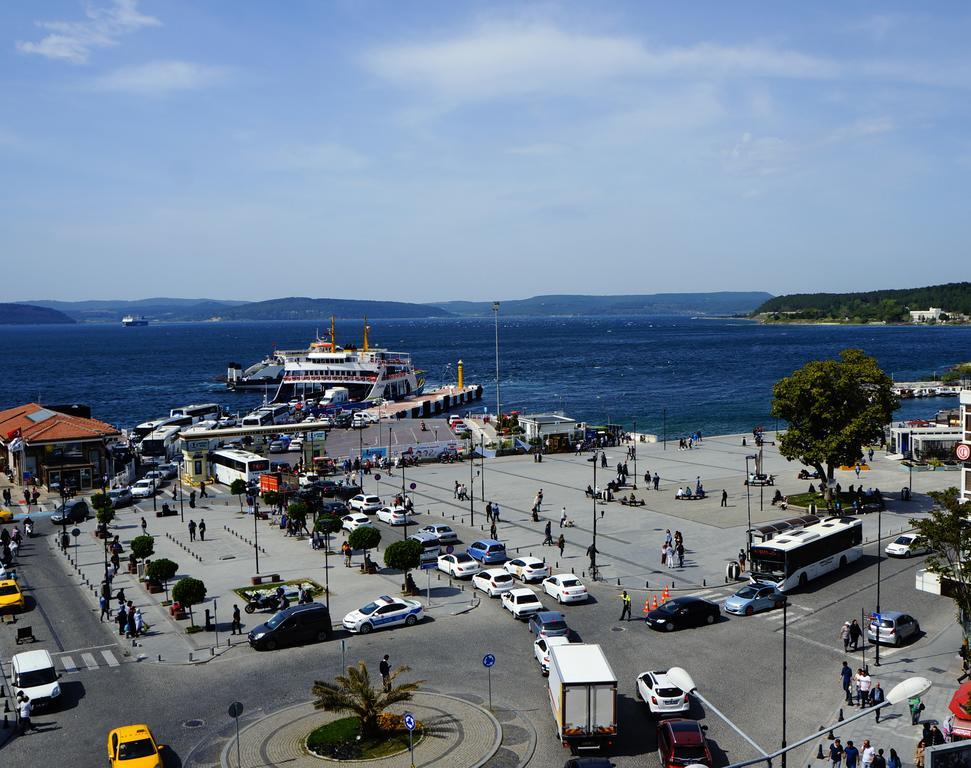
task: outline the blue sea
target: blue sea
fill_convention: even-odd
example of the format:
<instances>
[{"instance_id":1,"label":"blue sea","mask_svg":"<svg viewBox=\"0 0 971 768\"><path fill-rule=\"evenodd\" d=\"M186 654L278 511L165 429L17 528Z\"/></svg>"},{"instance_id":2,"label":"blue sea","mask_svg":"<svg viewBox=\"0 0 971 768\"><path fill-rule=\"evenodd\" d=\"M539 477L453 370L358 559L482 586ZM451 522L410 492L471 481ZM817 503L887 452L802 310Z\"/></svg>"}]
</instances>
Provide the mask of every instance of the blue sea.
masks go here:
<instances>
[{"instance_id":1,"label":"blue sea","mask_svg":"<svg viewBox=\"0 0 971 768\"><path fill-rule=\"evenodd\" d=\"M772 384L810 360L833 357L846 347L861 347L899 381L931 374L955 363L971 360L971 327L827 326L763 326L747 321L672 317L524 318L500 316L499 359L502 409L529 412L556 410L585 421L637 424L638 430L676 437L689 431L717 434L749 431L754 425L775 426L770 410ZM231 411L246 412L262 401L262 393L230 393L215 378L224 375L229 360L248 366L275 348L305 348L326 325L313 322L166 323L129 329L118 325L28 326L0 328L0 353L5 364L0 383L0 408L33 400L48 404L82 403L91 407L94 416L124 428L167 413L175 405L217 401ZM371 320L371 344L411 353L415 365L424 370L430 386L454 381L457 360L464 360L466 381L484 385L483 406L495 407L495 327L492 319ZM938 408L957 407L957 398L905 401L899 417L931 417ZM361 322L342 321L337 324L338 344L361 344Z\"/></svg>"}]
</instances>

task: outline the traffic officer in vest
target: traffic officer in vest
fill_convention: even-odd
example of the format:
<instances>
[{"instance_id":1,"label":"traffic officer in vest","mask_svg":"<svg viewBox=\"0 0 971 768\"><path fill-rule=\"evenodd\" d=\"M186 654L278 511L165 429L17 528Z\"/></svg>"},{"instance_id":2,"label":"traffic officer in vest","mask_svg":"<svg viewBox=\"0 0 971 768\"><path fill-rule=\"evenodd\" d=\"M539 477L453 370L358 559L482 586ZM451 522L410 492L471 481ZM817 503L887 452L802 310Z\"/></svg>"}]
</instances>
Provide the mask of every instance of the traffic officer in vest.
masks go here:
<instances>
[{"instance_id":1,"label":"traffic officer in vest","mask_svg":"<svg viewBox=\"0 0 971 768\"><path fill-rule=\"evenodd\" d=\"M619 621L624 621L626 616L628 622L631 618L631 596L625 591L622 592L621 598L623 602L623 607L622 614Z\"/></svg>"}]
</instances>

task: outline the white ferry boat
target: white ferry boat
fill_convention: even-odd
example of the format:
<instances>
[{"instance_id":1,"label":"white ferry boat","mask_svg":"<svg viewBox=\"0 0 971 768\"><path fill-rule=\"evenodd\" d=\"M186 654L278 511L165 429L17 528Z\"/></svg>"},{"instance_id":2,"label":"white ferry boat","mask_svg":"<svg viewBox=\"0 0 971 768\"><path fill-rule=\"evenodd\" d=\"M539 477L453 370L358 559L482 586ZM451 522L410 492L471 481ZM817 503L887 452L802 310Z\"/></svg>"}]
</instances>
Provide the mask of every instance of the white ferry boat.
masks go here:
<instances>
[{"instance_id":1,"label":"white ferry boat","mask_svg":"<svg viewBox=\"0 0 971 768\"><path fill-rule=\"evenodd\" d=\"M149 323L148 319L143 316L138 316L129 314L122 318L122 324L127 327L140 326L147 326Z\"/></svg>"},{"instance_id":2,"label":"white ferry boat","mask_svg":"<svg viewBox=\"0 0 971 768\"><path fill-rule=\"evenodd\" d=\"M330 389L342 387L348 390L350 401L357 403L380 399L399 400L422 393L425 383L424 376L412 366L410 354L370 346L368 336L370 329L365 320L362 348L338 346L335 337L334 318L332 318L328 340L317 339L307 350L278 350L259 363L244 370L231 364L227 374L227 386L231 389L252 389L276 386L273 402L282 402L316 396Z\"/></svg>"}]
</instances>

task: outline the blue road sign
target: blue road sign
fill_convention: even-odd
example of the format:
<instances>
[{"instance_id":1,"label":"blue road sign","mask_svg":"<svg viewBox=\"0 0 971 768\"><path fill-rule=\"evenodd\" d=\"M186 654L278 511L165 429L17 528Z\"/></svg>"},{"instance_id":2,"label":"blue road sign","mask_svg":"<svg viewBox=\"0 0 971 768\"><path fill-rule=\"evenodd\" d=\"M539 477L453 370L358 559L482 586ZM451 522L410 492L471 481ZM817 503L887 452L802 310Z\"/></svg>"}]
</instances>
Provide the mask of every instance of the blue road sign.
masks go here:
<instances>
[{"instance_id":1,"label":"blue road sign","mask_svg":"<svg viewBox=\"0 0 971 768\"><path fill-rule=\"evenodd\" d=\"M428 570L433 569L437 567L437 562L424 562L420 564L420 570Z\"/></svg>"},{"instance_id":2,"label":"blue road sign","mask_svg":"<svg viewBox=\"0 0 971 768\"><path fill-rule=\"evenodd\" d=\"M417 486L416 487L416 483L412 482L409 486L411 490L415 490Z\"/></svg>"},{"instance_id":3,"label":"blue road sign","mask_svg":"<svg viewBox=\"0 0 971 768\"><path fill-rule=\"evenodd\" d=\"M377 473L374 475L375 479L375 480L380 481L382 477L381 474L377 474Z\"/></svg>"},{"instance_id":4,"label":"blue road sign","mask_svg":"<svg viewBox=\"0 0 971 768\"><path fill-rule=\"evenodd\" d=\"M411 712L406 712L403 719L406 727L408 731L413 731L416 726L416 722Z\"/></svg>"},{"instance_id":5,"label":"blue road sign","mask_svg":"<svg viewBox=\"0 0 971 768\"><path fill-rule=\"evenodd\" d=\"M488 668L492 667L495 664L496 660L495 656L492 654L486 654L483 658L482 662L485 667Z\"/></svg>"}]
</instances>

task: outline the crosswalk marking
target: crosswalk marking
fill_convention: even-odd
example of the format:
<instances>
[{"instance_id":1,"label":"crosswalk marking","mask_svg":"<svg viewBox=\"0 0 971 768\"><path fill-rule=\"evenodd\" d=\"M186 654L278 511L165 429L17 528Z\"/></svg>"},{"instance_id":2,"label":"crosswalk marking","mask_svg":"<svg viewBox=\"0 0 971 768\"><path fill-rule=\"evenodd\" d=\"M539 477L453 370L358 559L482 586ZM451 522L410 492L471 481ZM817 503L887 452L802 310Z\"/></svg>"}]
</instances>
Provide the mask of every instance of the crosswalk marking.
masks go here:
<instances>
[{"instance_id":1,"label":"crosswalk marking","mask_svg":"<svg viewBox=\"0 0 971 768\"><path fill-rule=\"evenodd\" d=\"M61 657L62 663L65 673L71 673L79 671L72 657L66 655Z\"/></svg>"},{"instance_id":2,"label":"crosswalk marking","mask_svg":"<svg viewBox=\"0 0 971 768\"><path fill-rule=\"evenodd\" d=\"M120 663L114 655L110 651L104 650L106 651L100 651L105 660L107 664L111 667L117 667Z\"/></svg>"},{"instance_id":3,"label":"crosswalk marking","mask_svg":"<svg viewBox=\"0 0 971 768\"><path fill-rule=\"evenodd\" d=\"M82 653L81 658L87 669L92 670L98 668L98 664L96 660L92 654L88 653Z\"/></svg>"}]
</instances>

